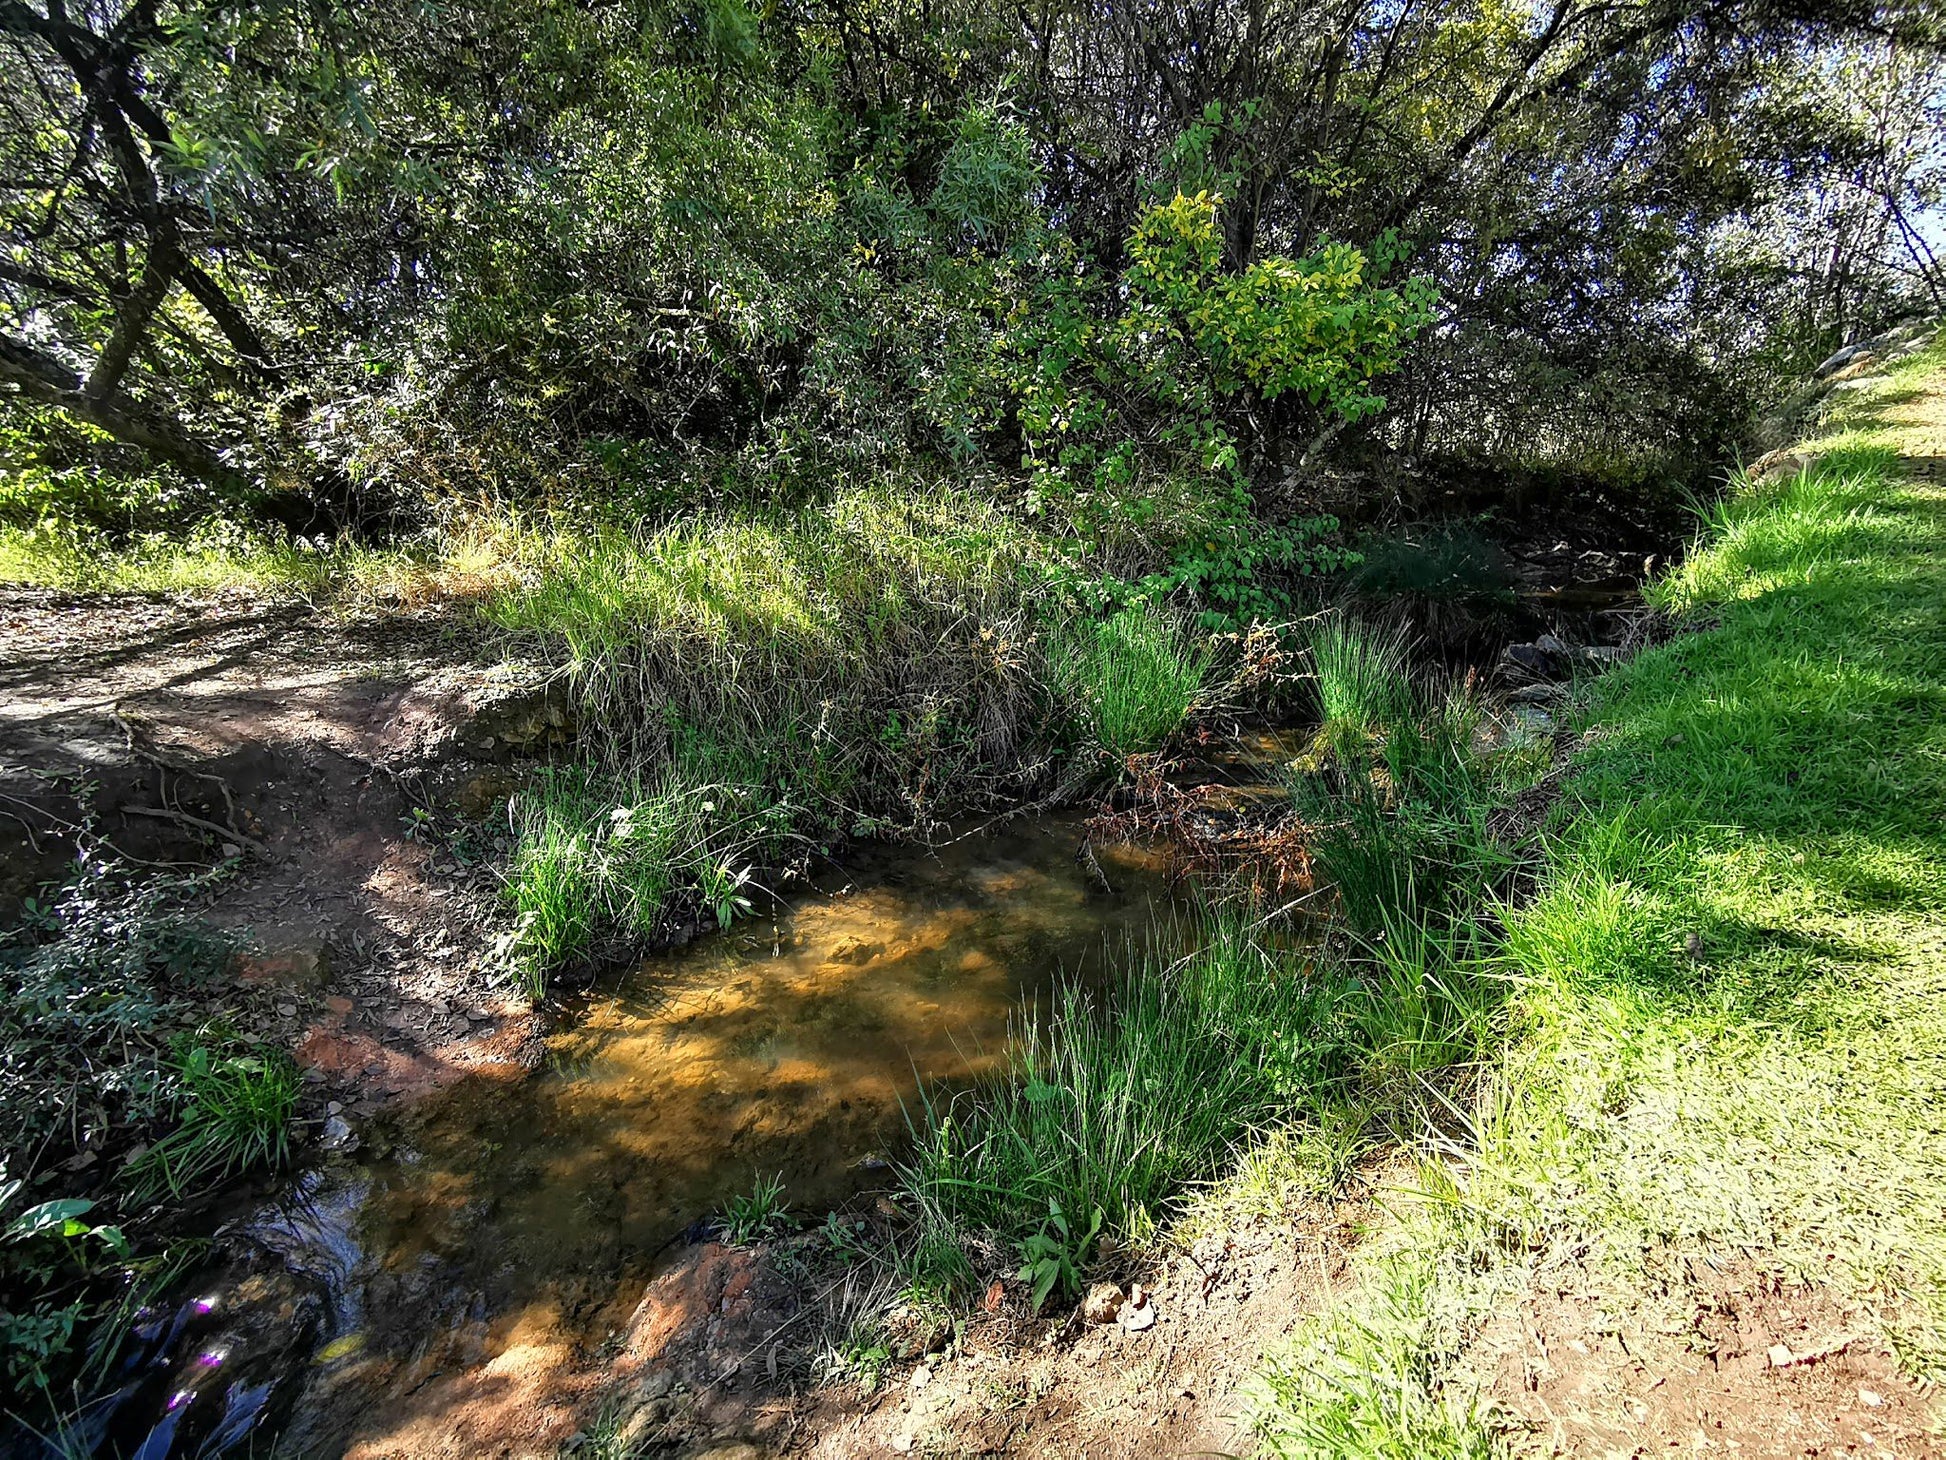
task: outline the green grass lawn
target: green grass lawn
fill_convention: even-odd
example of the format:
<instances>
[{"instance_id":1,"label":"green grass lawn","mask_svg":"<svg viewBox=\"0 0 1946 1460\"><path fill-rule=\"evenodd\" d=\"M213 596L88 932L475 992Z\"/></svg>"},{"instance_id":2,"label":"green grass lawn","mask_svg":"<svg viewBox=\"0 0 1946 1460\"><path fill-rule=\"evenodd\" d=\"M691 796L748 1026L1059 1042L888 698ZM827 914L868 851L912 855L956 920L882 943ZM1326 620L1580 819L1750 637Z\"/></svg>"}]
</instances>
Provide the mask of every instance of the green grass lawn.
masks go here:
<instances>
[{"instance_id":1,"label":"green grass lawn","mask_svg":"<svg viewBox=\"0 0 1946 1460\"><path fill-rule=\"evenodd\" d=\"M1268 1452L1289 1455L1480 1455L1511 1446L1466 1375L1470 1339L1550 1253L1583 1250L1619 1304L1645 1300L1672 1252L1741 1252L1784 1277L1829 1280L1858 1302L1916 1376L1946 1375L1946 536L1946 351L1932 350L1827 421L1815 469L1782 484L1734 491L1710 513L1688 562L1653 588L1653 602L1690 630L1590 685L1575 724L1584 736L1533 896L1501 914L1500 972L1513 983L1506 1051L1467 1108L1465 1153L1425 1162L1360 1258L1352 1291L1266 1365L1257 1397L1257 1431Z\"/></svg>"}]
</instances>

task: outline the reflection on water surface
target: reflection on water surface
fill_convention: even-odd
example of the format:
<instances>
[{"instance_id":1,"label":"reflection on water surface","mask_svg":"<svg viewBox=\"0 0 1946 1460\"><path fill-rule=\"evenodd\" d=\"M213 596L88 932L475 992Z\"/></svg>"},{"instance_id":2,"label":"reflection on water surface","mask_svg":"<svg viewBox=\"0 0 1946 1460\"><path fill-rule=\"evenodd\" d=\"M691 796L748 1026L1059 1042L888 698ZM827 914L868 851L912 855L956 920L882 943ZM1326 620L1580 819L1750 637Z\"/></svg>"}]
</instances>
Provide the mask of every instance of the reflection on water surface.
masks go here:
<instances>
[{"instance_id":1,"label":"reflection on water surface","mask_svg":"<svg viewBox=\"0 0 1946 1460\"><path fill-rule=\"evenodd\" d=\"M429 1420L440 1376L476 1369L533 1403L562 1366L623 1323L657 1255L762 1174L781 1174L791 1205L813 1215L884 1179L884 1156L902 1141L903 1108L922 1080L971 1080L1003 1056L1011 1011L1064 974L1096 977L1105 952L1145 935L1167 894L1159 866L1132 851L1100 858L1113 890L1105 890L1075 862L1078 826L1067 820L988 833L935 852L880 850L843 885L645 964L615 992L594 998L531 1077L463 1083L376 1136L366 1165L307 1179L259 1233L289 1264L316 1274L332 1291L328 1357L301 1403L293 1437L336 1449L339 1436L403 1434Z\"/></svg>"}]
</instances>

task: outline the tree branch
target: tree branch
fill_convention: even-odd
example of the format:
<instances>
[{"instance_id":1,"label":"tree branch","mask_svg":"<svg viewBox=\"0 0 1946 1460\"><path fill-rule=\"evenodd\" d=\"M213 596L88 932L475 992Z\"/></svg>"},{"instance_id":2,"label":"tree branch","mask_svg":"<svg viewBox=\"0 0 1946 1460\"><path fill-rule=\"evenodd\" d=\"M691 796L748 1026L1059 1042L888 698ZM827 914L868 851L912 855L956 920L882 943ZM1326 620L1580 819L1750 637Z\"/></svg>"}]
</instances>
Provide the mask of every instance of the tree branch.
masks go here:
<instances>
[{"instance_id":1,"label":"tree branch","mask_svg":"<svg viewBox=\"0 0 1946 1460\"><path fill-rule=\"evenodd\" d=\"M27 398L63 411L241 500L257 495L255 483L246 475L226 465L211 448L173 423L156 420L125 403L89 395L81 378L52 357L21 340L0 333L0 383L12 384Z\"/></svg>"}]
</instances>

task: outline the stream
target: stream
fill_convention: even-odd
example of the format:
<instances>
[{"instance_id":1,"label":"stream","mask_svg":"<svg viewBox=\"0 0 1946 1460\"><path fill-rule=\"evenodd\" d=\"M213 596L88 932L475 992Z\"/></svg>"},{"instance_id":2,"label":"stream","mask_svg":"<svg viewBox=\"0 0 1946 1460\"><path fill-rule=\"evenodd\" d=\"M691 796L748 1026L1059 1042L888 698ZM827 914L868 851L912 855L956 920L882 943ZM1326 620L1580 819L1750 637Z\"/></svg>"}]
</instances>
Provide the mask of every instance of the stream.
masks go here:
<instances>
[{"instance_id":1,"label":"stream","mask_svg":"<svg viewBox=\"0 0 1946 1460\"><path fill-rule=\"evenodd\" d=\"M232 1220L224 1248L243 1254L202 1277L193 1297L148 1318L97 1423L111 1450L148 1460L238 1453L273 1426L294 1454L339 1454L363 1439L383 1453L420 1454L414 1426L437 1424L456 1375L471 1405L557 1403L563 1372L622 1328L655 1267L761 1177L780 1177L792 1211L813 1218L886 1181L905 1136L905 1109L922 1084L965 1085L1004 1058L1012 1015L1063 976L1094 980L1113 950L1146 937L1170 901L1161 859L1131 847L1101 852L1107 888L1076 861L1080 821L1062 816L975 834L936 849L876 847L788 906L644 963L616 987L587 999L531 1075L481 1075L365 1129L360 1151L304 1173L276 1200Z\"/></svg>"}]
</instances>

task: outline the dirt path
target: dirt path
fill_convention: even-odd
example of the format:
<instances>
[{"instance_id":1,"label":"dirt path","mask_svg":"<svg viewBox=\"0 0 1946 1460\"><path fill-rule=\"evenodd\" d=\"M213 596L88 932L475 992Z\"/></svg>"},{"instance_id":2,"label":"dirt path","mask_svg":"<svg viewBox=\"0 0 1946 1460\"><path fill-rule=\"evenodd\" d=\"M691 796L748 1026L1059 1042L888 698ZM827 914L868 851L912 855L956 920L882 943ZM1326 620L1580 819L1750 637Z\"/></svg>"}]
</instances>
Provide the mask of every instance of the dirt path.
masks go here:
<instances>
[{"instance_id":1,"label":"dirt path","mask_svg":"<svg viewBox=\"0 0 1946 1460\"><path fill-rule=\"evenodd\" d=\"M433 832L441 825L414 807L482 815L506 790L488 735L546 737L549 706L533 683L498 671L463 624L438 616L343 620L302 606L235 594L188 601L133 595L81 595L0 587L0 811L19 834L0 861L0 905L61 874L80 845L156 865L232 864L206 913L255 947L237 977L285 996L265 1034L292 1045L320 1093L367 1105L426 1090L482 1063L519 1058L534 1031L525 1010L482 977L482 953L497 915L492 876Z\"/></svg>"}]
</instances>

